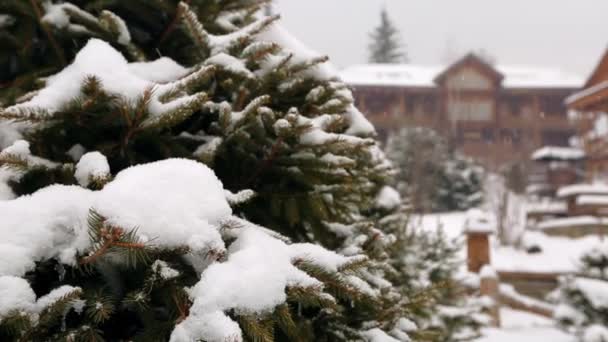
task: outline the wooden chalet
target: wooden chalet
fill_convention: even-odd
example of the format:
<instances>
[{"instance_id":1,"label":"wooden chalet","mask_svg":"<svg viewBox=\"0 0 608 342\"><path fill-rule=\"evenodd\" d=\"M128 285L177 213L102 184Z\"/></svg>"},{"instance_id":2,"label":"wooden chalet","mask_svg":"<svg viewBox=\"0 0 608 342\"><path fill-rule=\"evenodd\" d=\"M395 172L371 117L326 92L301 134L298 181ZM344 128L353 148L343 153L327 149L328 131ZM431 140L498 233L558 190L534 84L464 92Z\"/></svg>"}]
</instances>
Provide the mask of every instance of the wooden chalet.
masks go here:
<instances>
[{"instance_id":1,"label":"wooden chalet","mask_svg":"<svg viewBox=\"0 0 608 342\"><path fill-rule=\"evenodd\" d=\"M568 107L572 112L577 126L578 134L581 139L581 144L587 152L586 169L586 177L589 182L601 180L602 181L608 181L608 50L607 50L585 84L582 90L570 96L565 100Z\"/></svg>"},{"instance_id":2,"label":"wooden chalet","mask_svg":"<svg viewBox=\"0 0 608 342\"><path fill-rule=\"evenodd\" d=\"M448 67L434 67L410 65L366 65L354 66L343 71L341 75L344 81L353 87L357 104L375 126L381 136L387 136L392 131L406 125L428 127L437 130L448 139L452 146L492 168L496 168L510 162L526 161L534 150L546 145L567 146L575 130L568 117L564 99L578 89L584 82L579 77L544 68L501 66L490 65L474 54L469 54Z\"/></svg>"}]
</instances>

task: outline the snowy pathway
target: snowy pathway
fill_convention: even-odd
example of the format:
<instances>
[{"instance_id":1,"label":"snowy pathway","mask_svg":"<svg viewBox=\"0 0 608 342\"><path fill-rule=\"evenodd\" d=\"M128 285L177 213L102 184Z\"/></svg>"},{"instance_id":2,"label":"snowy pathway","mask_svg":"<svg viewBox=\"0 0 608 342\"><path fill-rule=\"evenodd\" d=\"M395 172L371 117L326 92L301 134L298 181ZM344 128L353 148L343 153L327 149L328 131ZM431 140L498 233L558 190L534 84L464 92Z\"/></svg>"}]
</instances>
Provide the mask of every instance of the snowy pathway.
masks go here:
<instances>
[{"instance_id":1,"label":"snowy pathway","mask_svg":"<svg viewBox=\"0 0 608 342\"><path fill-rule=\"evenodd\" d=\"M563 332L556 328L552 320L539 316L507 308L501 308L501 314L502 326L500 329L488 328L481 330L484 336L474 342L540 342L544 341L557 342L577 342L576 338Z\"/></svg>"}]
</instances>

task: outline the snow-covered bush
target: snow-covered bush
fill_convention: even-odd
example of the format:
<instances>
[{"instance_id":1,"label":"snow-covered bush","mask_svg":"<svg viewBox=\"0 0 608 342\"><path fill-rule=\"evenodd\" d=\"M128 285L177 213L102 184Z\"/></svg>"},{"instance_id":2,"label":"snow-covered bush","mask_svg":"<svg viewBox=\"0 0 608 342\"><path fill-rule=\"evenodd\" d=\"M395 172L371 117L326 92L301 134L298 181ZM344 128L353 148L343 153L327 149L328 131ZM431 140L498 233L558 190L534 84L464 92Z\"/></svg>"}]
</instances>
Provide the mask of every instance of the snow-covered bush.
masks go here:
<instances>
[{"instance_id":1,"label":"snow-covered bush","mask_svg":"<svg viewBox=\"0 0 608 342\"><path fill-rule=\"evenodd\" d=\"M390 256L390 269L387 274L392 283L398 286L405 297L411 301L407 308L410 313L408 317L421 329L412 335L422 340L443 341L468 341L480 335L479 329L488 323L488 316L483 313L485 308L484 302L478 298L470 297L465 287L462 271L464 261L461 256L461 242L448 238L441 227L434 231L426 231L417 225L415 220L410 220L410 215L404 206L388 206L382 205L380 210L389 212L378 221L383 231L393 233L396 237L396 243L391 246L393 251ZM384 190L385 198L377 204L388 202L395 190Z\"/></svg>"},{"instance_id":2,"label":"snow-covered bush","mask_svg":"<svg viewBox=\"0 0 608 342\"><path fill-rule=\"evenodd\" d=\"M482 203L483 197L482 185L483 177L483 170L469 159L449 149L447 144L443 138L431 129L419 127L407 127L398 131L389 137L386 148L387 155L394 163L398 170L397 181L397 187L404 198L408 200L415 211L419 212L465 210L477 206Z\"/></svg>"},{"instance_id":3,"label":"snow-covered bush","mask_svg":"<svg viewBox=\"0 0 608 342\"><path fill-rule=\"evenodd\" d=\"M555 311L554 315L560 326L570 332L578 335L583 342L594 341L608 341L608 330L604 327L608 326L608 275L605 271L608 267L608 244L602 242L586 253L581 259L580 273L576 276L570 276L560 279L560 286L551 296L558 305Z\"/></svg>"}]
</instances>

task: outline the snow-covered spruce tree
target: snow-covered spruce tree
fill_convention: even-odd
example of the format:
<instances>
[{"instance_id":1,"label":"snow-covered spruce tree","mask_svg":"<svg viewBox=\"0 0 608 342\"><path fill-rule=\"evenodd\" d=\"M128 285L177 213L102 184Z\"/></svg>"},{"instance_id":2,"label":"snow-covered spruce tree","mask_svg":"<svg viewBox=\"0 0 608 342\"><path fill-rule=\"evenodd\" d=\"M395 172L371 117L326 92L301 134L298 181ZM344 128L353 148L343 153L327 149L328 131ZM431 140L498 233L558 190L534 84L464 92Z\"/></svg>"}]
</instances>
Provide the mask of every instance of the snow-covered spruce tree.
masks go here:
<instances>
[{"instance_id":1,"label":"snow-covered spruce tree","mask_svg":"<svg viewBox=\"0 0 608 342\"><path fill-rule=\"evenodd\" d=\"M399 31L395 26L389 17L387 10L383 7L380 17L381 21L379 26L374 29L370 34L369 55L369 62L372 63L390 64L397 63L405 63L409 62L409 58L402 45Z\"/></svg>"},{"instance_id":2,"label":"snow-covered spruce tree","mask_svg":"<svg viewBox=\"0 0 608 342\"><path fill-rule=\"evenodd\" d=\"M482 190L483 170L469 159L449 149L444 139L431 129L419 127L407 127L398 131L389 137L386 148L387 155L395 164L398 171L396 187L415 212L421 212L463 210L475 207L481 204L483 199Z\"/></svg>"},{"instance_id":3,"label":"snow-covered spruce tree","mask_svg":"<svg viewBox=\"0 0 608 342\"><path fill-rule=\"evenodd\" d=\"M599 342L608 341L608 303L608 256L608 244L602 243L589 250L581 259L580 269L578 276L570 276L560 279L560 286L551 296L558 304L554 316L560 326L569 332L578 335L583 342Z\"/></svg>"},{"instance_id":4,"label":"snow-covered spruce tree","mask_svg":"<svg viewBox=\"0 0 608 342\"><path fill-rule=\"evenodd\" d=\"M259 17L263 0L188 1L83 1L63 2L10 0L1 2L0 99L0 142L5 149L0 156L0 191L6 202L0 202L2 245L0 276L0 333L3 340L169 340L175 341L290 340L339 341L390 339L408 340L409 325L403 316L416 309L386 278L394 237L375 227L374 199L392 171L373 138L374 130L353 105L352 95L320 57L302 47L276 24L277 17ZM336 254L314 244L343 253Z\"/></svg>"},{"instance_id":5,"label":"snow-covered spruce tree","mask_svg":"<svg viewBox=\"0 0 608 342\"><path fill-rule=\"evenodd\" d=\"M434 231L425 231L420 228L415 216L410 215L410 210L402 203L399 193L393 187L385 186L380 192L376 201L376 214L379 220L379 225L384 232L393 234L397 241L392 245L390 264L392 272L387 272L387 277L394 285L398 286L404 297L408 298L411 311L409 318L412 322L411 327L419 327L418 331L414 330L414 335L425 341L467 341L479 336L479 328L487 323L487 316L483 314L483 301L471 296L463 285L460 272L465 261L459 256L460 246L458 241L450 240L441 229Z\"/></svg>"}]
</instances>

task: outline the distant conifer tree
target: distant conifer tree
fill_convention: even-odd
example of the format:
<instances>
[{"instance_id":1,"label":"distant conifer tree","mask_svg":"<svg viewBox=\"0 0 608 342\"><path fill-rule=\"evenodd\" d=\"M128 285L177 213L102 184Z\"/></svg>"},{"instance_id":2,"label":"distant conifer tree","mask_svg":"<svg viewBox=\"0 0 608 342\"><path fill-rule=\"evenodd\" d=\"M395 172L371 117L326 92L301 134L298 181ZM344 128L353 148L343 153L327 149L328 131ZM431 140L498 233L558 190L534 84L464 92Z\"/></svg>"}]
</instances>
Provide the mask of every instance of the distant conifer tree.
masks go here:
<instances>
[{"instance_id":1,"label":"distant conifer tree","mask_svg":"<svg viewBox=\"0 0 608 342\"><path fill-rule=\"evenodd\" d=\"M400 35L399 31L392 22L389 17L386 9L381 10L381 22L379 26L375 28L370 35L371 41L369 46L370 54L369 61L373 63L389 63L393 64L400 63L409 62L409 58L407 54L403 49L404 48L400 40Z\"/></svg>"}]
</instances>

